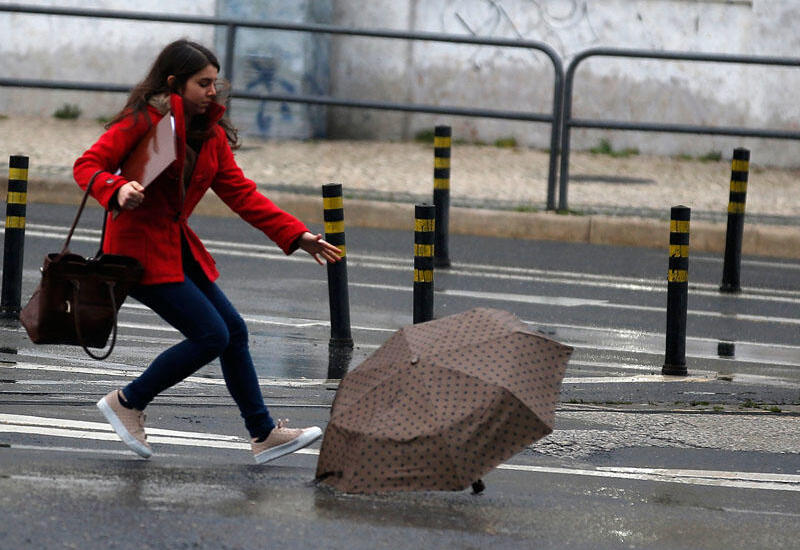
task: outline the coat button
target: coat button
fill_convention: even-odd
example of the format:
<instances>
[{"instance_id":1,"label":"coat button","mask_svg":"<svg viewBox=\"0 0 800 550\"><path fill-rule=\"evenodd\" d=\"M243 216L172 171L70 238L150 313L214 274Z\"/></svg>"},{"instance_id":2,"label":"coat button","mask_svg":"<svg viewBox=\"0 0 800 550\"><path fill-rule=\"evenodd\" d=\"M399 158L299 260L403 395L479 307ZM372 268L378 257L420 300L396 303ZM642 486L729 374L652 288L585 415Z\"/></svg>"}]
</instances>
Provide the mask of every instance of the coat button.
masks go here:
<instances>
[{"instance_id":1,"label":"coat button","mask_svg":"<svg viewBox=\"0 0 800 550\"><path fill-rule=\"evenodd\" d=\"M107 178L105 182L106 184L110 185L114 183L114 180L111 178Z\"/></svg>"}]
</instances>

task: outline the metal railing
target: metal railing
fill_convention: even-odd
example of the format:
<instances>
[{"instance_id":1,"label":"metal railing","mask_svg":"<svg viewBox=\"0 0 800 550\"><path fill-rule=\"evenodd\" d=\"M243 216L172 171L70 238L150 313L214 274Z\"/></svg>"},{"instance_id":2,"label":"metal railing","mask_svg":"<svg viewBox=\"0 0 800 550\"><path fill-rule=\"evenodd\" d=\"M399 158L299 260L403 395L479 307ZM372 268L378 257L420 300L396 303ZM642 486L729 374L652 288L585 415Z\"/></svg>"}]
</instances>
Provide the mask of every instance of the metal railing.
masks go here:
<instances>
[{"instance_id":1,"label":"metal railing","mask_svg":"<svg viewBox=\"0 0 800 550\"><path fill-rule=\"evenodd\" d=\"M307 24L211 17L207 16L189 16L110 10L95 10L31 6L15 4L0 5L0 12L99 18L221 26L226 27L226 41L223 74L232 83L237 28L245 28L329 34L405 40L410 40L536 50L545 54L552 64L554 73L552 113L539 113L394 102L344 99L321 95L267 94L252 93L234 89L231 93L232 98L312 104L347 107L501 119L546 123L551 124L547 195L547 210L555 209L556 199L559 140L563 94L564 74L562 60L548 44L539 41L484 38L427 32L406 32L389 30L357 29L321 24ZM48 81L0 77L0 86L109 92L129 92L132 86L86 82Z\"/></svg>"},{"instance_id":2,"label":"metal railing","mask_svg":"<svg viewBox=\"0 0 800 550\"><path fill-rule=\"evenodd\" d=\"M579 65L589 57L613 57L794 67L800 66L800 58L791 58L609 48L592 48L579 53L572 59L565 74L561 58L548 44L537 41L485 38L425 32L408 32L378 29L355 29L331 25L260 21L202 16L190 16L110 10L95 10L47 7L8 4L0 6L0 12L100 18L220 26L227 28L223 75L232 82L237 29L244 28L343 35L390 39L411 40L539 50L550 59L554 71L552 113L543 113L367 100L354 100L321 95L254 93L235 89L230 93L232 98L423 113L501 119L551 124L546 209L555 211L558 192L558 210L568 210L568 191L571 129L578 128L736 136L782 139L800 139L800 131L724 126L710 126L672 123L636 122L602 119L572 118L572 107L576 72ZM132 86L92 82L53 81L1 77L0 86L127 93Z\"/></svg>"},{"instance_id":3,"label":"metal railing","mask_svg":"<svg viewBox=\"0 0 800 550\"><path fill-rule=\"evenodd\" d=\"M800 139L800 131L779 130L726 126L712 126L670 123L632 122L613 120L576 118L572 117L573 88L576 70L581 62L591 57L618 57L703 62L726 63L794 67L800 67L800 58L792 58L695 53L668 51L651 51L632 49L604 48L592 48L579 53L570 63L566 72L561 135L561 156L558 210L568 210L568 191L570 148L570 134L572 128L586 128L699 134L782 139Z\"/></svg>"}]
</instances>

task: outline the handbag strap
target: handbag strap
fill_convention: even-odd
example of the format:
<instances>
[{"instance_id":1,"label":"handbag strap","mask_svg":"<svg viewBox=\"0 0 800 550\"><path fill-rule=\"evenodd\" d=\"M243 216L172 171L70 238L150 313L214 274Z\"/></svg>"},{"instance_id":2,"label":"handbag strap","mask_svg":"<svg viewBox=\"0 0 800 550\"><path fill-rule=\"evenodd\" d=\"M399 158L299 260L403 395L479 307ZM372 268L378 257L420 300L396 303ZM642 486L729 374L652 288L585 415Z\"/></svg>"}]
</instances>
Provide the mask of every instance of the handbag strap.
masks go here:
<instances>
[{"instance_id":1,"label":"handbag strap","mask_svg":"<svg viewBox=\"0 0 800 550\"><path fill-rule=\"evenodd\" d=\"M99 247L94 257L99 258L103 253L103 248L106 229L108 216L111 214L107 211L104 211L103 216L103 223Z\"/></svg>"},{"instance_id":2,"label":"handbag strap","mask_svg":"<svg viewBox=\"0 0 800 550\"><path fill-rule=\"evenodd\" d=\"M118 315L114 293L114 282L109 281L106 283L108 287L113 314L113 327L111 343L108 349L100 355L96 355L90 351L88 347L84 344L84 340L81 331L79 318L80 308L79 299L80 291L79 293L80 283L76 280L71 280L75 291L73 294L74 298L74 312L73 317L75 332L77 336L78 342L86 353L92 358L98 360L103 360L110 356L115 346L117 336L118 324L117 319Z\"/></svg>"},{"instance_id":3,"label":"handbag strap","mask_svg":"<svg viewBox=\"0 0 800 550\"><path fill-rule=\"evenodd\" d=\"M91 177L88 183L81 202L71 227L70 228L63 247L61 251L63 255L68 249L70 241L81 216L92 187L96 178L103 171L102 169L95 172ZM105 216L104 218L103 233L101 236L101 251L104 238L105 228Z\"/></svg>"}]
</instances>

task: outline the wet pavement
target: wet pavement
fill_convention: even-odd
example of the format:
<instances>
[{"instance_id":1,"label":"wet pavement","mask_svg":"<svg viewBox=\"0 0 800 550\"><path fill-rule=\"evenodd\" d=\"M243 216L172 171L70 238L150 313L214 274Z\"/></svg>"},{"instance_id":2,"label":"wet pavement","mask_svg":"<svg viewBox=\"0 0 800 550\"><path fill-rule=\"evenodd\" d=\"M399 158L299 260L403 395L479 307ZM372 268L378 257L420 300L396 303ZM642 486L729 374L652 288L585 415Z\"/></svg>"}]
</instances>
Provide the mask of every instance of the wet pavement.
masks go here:
<instances>
[{"instance_id":1,"label":"wet pavement","mask_svg":"<svg viewBox=\"0 0 800 550\"><path fill-rule=\"evenodd\" d=\"M310 548L423 548L443 546L459 548L795 548L800 532L800 364L797 263L749 257L743 262L745 290L741 296L718 296L719 259L700 255L693 260L687 345L688 377L663 377L665 254L643 249L453 237L453 269L437 272L436 315L482 306L508 308L535 329L574 347L556 416L556 431L486 475L484 493L418 493L357 496L337 493L313 482L319 443L265 467L254 466L242 425L215 362L163 394L148 409L147 432L157 454L145 462L125 449L93 406L104 393L134 377L158 351L179 340L179 335L132 299L125 303L120 316L120 343L109 360L98 364L73 347L30 345L21 328L0 326L0 508L4 517L0 535L9 548L72 547L127 547L132 539L142 548ZM326 425L338 381L331 373L326 273L307 258L287 257L231 220L193 218L194 226L210 245L223 275L220 283L245 317L265 399L274 417L291 419L291 426ZM411 322L410 236L401 232L353 230L347 234L354 367L398 328ZM72 208L38 207L31 211L23 285L27 296L37 281L39 259L62 239ZM95 228L76 232L76 250L90 254L98 237ZM723 336L736 343L734 357L719 357L718 344Z\"/></svg>"}]
</instances>

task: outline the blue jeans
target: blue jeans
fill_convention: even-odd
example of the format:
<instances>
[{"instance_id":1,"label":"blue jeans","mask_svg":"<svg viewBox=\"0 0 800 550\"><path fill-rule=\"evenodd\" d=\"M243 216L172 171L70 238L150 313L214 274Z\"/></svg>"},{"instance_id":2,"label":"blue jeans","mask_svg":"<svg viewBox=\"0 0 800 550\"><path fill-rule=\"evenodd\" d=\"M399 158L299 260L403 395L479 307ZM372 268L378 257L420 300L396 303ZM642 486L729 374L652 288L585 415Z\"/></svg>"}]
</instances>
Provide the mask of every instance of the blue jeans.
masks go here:
<instances>
[{"instance_id":1,"label":"blue jeans","mask_svg":"<svg viewBox=\"0 0 800 550\"><path fill-rule=\"evenodd\" d=\"M185 256L184 266L185 282L138 286L130 294L183 334L186 339L161 353L140 376L124 388L123 392L129 404L141 411L161 392L183 380L219 356L226 387L237 404L251 437L266 437L275 425L265 405L249 350L247 328L243 319L218 286L208 280L194 260Z\"/></svg>"}]
</instances>

